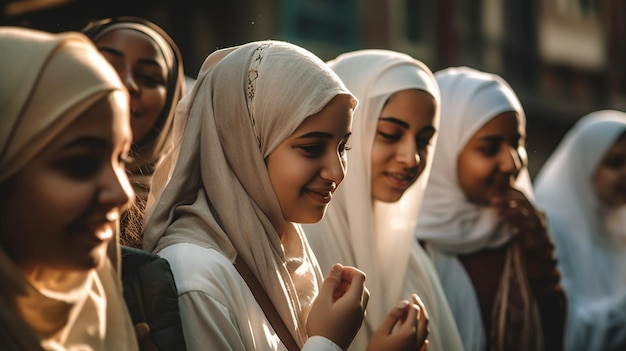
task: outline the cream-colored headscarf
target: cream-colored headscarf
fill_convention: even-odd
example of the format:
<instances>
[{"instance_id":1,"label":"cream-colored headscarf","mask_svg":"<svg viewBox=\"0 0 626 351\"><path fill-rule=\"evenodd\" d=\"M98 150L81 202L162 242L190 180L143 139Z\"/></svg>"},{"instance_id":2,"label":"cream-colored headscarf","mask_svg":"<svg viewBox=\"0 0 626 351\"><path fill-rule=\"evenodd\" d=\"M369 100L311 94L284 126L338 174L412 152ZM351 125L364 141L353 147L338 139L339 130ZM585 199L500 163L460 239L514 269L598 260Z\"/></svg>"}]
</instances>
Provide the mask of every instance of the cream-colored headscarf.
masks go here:
<instances>
[{"instance_id":1,"label":"cream-colored headscarf","mask_svg":"<svg viewBox=\"0 0 626 351\"><path fill-rule=\"evenodd\" d=\"M82 31L95 42L104 35L116 30L124 29L137 31L148 37L156 44L166 63L167 73L166 99L164 107L150 132L141 140L135 141L131 153L135 162L128 166L132 182L137 196L145 200L148 194L150 181L155 166L171 146L171 134L175 107L184 94L185 88L183 61L179 48L171 37L161 28L155 24L144 19L130 16L121 16L123 17L108 18L89 23Z\"/></svg>"},{"instance_id":2,"label":"cream-colored headscarf","mask_svg":"<svg viewBox=\"0 0 626 351\"><path fill-rule=\"evenodd\" d=\"M538 204L546 213L551 235L554 241L562 277L562 282L568 297L568 316L566 338L566 349L585 350L598 350L613 349L610 345L619 341L623 342L626 326L624 313L618 313L626 302L626 241L626 229L621 222L621 243L609 231L607 220L615 209L611 209L599 202L592 185L594 173L608 150L626 131L626 113L613 110L603 110L591 113L580 119L568 132L541 168L535 179L535 193Z\"/></svg>"},{"instance_id":3,"label":"cream-colored headscarf","mask_svg":"<svg viewBox=\"0 0 626 351\"><path fill-rule=\"evenodd\" d=\"M0 33L0 117L0 182L6 181L18 172L68 126L92 105L113 92L126 95L124 88L115 72L85 36L79 33L52 34L18 27L2 27ZM137 350L137 345L133 329L122 295L121 282L113 265L108 259L104 267L85 272L60 272L41 267L35 280L27 280L10 258L0 248L0 279L3 287L0 291L0 316L20 345L27 349L37 349L39 344L47 350Z\"/></svg>"},{"instance_id":4,"label":"cream-colored headscarf","mask_svg":"<svg viewBox=\"0 0 626 351\"><path fill-rule=\"evenodd\" d=\"M471 253L488 248L499 247L510 241L514 233L499 220L494 208L475 204L468 201L459 185L457 167L458 156L471 137L487 122L501 113L511 111L517 112L520 135L525 135L525 114L517 97L509 85L499 76L464 67L453 67L435 73L441 94L441 119L432 168L424 196L425 200L419 214L416 234L419 239L424 241L437 269L450 306L467 350L483 350L487 339L482 322L479 304L471 282L457 255ZM532 199L532 189L527 170L524 166L514 185ZM525 151L521 156L525 159Z\"/></svg>"},{"instance_id":5,"label":"cream-colored headscarf","mask_svg":"<svg viewBox=\"0 0 626 351\"><path fill-rule=\"evenodd\" d=\"M414 238L416 221L432 159L432 148L429 153L425 169L418 179L396 203L385 203L373 200L371 192L371 155L379 117L384 105L392 94L403 90L414 89L424 91L433 96L437 107L433 125L437 130L439 122L439 89L431 70L421 62L405 54L386 50L366 49L343 54L328 63L360 101L353 120L353 134L349 143L352 148L348 153L348 170L345 180L335 193L325 216L319 223L303 226L322 269L326 270L336 262L355 266L366 273L370 296L365 324L351 346L352 350L364 350L372 334L400 299L410 299L410 293L417 293L426 304L431 320L430 346L432 350L462 350L459 336L436 273L428 257Z\"/></svg>"},{"instance_id":6,"label":"cream-colored headscarf","mask_svg":"<svg viewBox=\"0 0 626 351\"><path fill-rule=\"evenodd\" d=\"M156 252L169 245L180 243L191 243L218 250L234 262L237 255L241 256L259 280L297 342L302 346L307 338L305 327L307 313L323 277L299 225L285 221L267 172L265 158L308 117L318 112L337 94L351 95L336 74L320 59L304 49L288 43L276 41L261 41L215 52L206 59L192 91L185 96L177 108L174 129L175 149L156 170L148 203L148 216L144 236L144 249ZM284 232L281 242L278 232Z\"/></svg>"},{"instance_id":7,"label":"cream-colored headscarf","mask_svg":"<svg viewBox=\"0 0 626 351\"><path fill-rule=\"evenodd\" d=\"M150 183L156 166L172 146L171 138L175 107L186 91L182 55L176 43L161 27L145 19L131 16L122 16L111 18L103 19L89 23L82 31L96 43L102 36L117 30L131 30L139 32L151 40L157 47L164 59L167 71L167 77L165 103L149 133L140 140L135 140L131 148L130 155L134 161L127 164L127 168L130 180L136 195L135 204L122 216L121 225L121 241L124 245L141 248L143 227L143 216L150 187Z\"/></svg>"}]
</instances>

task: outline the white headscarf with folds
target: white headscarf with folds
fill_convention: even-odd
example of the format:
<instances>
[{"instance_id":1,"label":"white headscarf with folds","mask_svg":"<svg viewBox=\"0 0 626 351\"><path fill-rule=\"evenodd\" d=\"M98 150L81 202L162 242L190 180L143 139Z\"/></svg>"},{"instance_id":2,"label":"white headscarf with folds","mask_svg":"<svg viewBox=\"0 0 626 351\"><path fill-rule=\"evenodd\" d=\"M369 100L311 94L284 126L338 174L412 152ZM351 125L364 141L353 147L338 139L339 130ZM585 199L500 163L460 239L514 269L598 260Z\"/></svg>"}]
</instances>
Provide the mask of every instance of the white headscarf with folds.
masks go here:
<instances>
[{"instance_id":1,"label":"white headscarf with folds","mask_svg":"<svg viewBox=\"0 0 626 351\"><path fill-rule=\"evenodd\" d=\"M125 89L114 70L95 48L89 39L80 33L52 34L18 27L2 27L0 31L0 78L0 183L9 180L85 111L110 93L126 94ZM21 346L29 349L37 344L46 349L61 350L137 350L137 345L132 325L122 297L121 282L112 263L108 260L103 267L84 272L63 272L39 267L37 278L28 281L11 259L0 248L0 279L3 287L0 291L0 318ZM110 245L117 249L117 241Z\"/></svg>"},{"instance_id":2,"label":"white headscarf with folds","mask_svg":"<svg viewBox=\"0 0 626 351\"><path fill-rule=\"evenodd\" d=\"M351 349L364 350L372 333L382 322L390 311L401 298L410 299L410 293L417 293L426 304L431 319L430 350L461 350L460 339L436 273L428 257L414 238L416 221L432 159L432 150L430 150L424 171L418 179L396 203L385 203L373 200L371 192L371 155L379 117L384 105L393 94L404 90L413 89L424 91L434 98L436 107L433 125L437 130L439 122L439 89L431 70L421 62L405 54L386 50L369 49L346 53L329 62L330 66L339 76L360 101L353 120L353 134L349 145L353 148L348 154L348 170L345 180L335 193L324 218L319 223L303 226L322 269L329 269L333 263L338 262L355 266L366 273L370 296L365 324L353 343Z\"/></svg>"},{"instance_id":3,"label":"white headscarf with folds","mask_svg":"<svg viewBox=\"0 0 626 351\"><path fill-rule=\"evenodd\" d=\"M317 262L298 224L285 221L267 172L265 158L308 117L320 111L338 94L351 95L336 74L315 55L295 45L278 41L261 41L215 52L206 59L193 88L183 99L177 108L174 129L175 149L156 170L148 203L148 216L144 238L144 248L154 253L171 244L190 243L218 250L234 262L237 255L241 256L259 280L297 342L302 346L307 337L305 328L307 315L322 278Z\"/></svg>"},{"instance_id":4,"label":"white headscarf with folds","mask_svg":"<svg viewBox=\"0 0 626 351\"><path fill-rule=\"evenodd\" d=\"M568 296L569 317L566 345L576 349L581 346L590 349L608 349L611 341L620 339L616 336L624 331L624 318L617 317L626 299L626 229L623 221L618 228L621 233L610 233L608 225L612 216L623 213L623 209L609 208L598 200L592 185L594 173L608 150L626 131L626 113L613 110L603 110L591 113L580 119L568 132L539 171L535 180L535 193L538 205L545 210L559 260L563 284ZM582 334L588 338L582 345L573 344ZM587 319L594 315L593 328L589 329ZM610 330L614 332L608 339L606 333Z\"/></svg>"},{"instance_id":5,"label":"white headscarf with folds","mask_svg":"<svg viewBox=\"0 0 626 351\"><path fill-rule=\"evenodd\" d=\"M482 72L466 67L453 67L435 73L441 94L441 120L432 168L424 196L427 200L422 207L419 215L416 234L419 240L424 241L438 271L451 308L467 349L471 350L484 348L485 338L478 301L470 280L456 255L471 253L484 249L498 247L508 242L515 234L498 219L494 208L475 204L468 201L459 185L457 167L458 156L472 136L486 123L501 113L511 111L517 112L520 135L525 135L525 114L517 97L509 85L497 75ZM527 170L524 166L514 185L532 199L532 188ZM468 344L483 346L467 348ZM451 292L457 292L456 297L451 296ZM525 151L521 156L525 159Z\"/></svg>"}]
</instances>

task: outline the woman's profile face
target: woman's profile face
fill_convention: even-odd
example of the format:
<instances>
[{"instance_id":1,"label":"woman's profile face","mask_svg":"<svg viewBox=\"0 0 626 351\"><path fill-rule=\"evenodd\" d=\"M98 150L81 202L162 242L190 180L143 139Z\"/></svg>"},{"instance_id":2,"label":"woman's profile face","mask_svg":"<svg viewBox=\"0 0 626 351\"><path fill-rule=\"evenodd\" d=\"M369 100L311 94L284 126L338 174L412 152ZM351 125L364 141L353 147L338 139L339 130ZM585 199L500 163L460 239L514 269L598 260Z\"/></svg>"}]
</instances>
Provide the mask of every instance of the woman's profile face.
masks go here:
<instances>
[{"instance_id":1,"label":"woman's profile face","mask_svg":"<svg viewBox=\"0 0 626 351\"><path fill-rule=\"evenodd\" d=\"M0 242L7 253L26 274L41 266L62 271L88 270L101 265L106 259L107 245L113 239L119 215L135 197L126 175L124 161L131 145L131 134L127 114L127 99L120 91L108 95L91 107L72 123L24 167L11 178L10 188L0 204Z\"/></svg>"},{"instance_id":2,"label":"woman's profile face","mask_svg":"<svg viewBox=\"0 0 626 351\"><path fill-rule=\"evenodd\" d=\"M459 154L457 160L457 175L460 187L463 191L468 201L474 203L482 205L489 205L493 197L503 195L513 184L524 164L525 156L525 136L519 135L517 112L505 112L488 121L471 137Z\"/></svg>"},{"instance_id":3,"label":"woman's profile face","mask_svg":"<svg viewBox=\"0 0 626 351\"><path fill-rule=\"evenodd\" d=\"M138 31L130 29L114 29L95 40L95 45L116 70L130 93L131 126L134 144L140 142L153 128L166 104L168 77L168 69L164 56L156 43L148 36Z\"/></svg>"},{"instance_id":4,"label":"woman's profile face","mask_svg":"<svg viewBox=\"0 0 626 351\"><path fill-rule=\"evenodd\" d=\"M376 200L387 202L397 202L404 193L418 178L426 166L427 157L431 149L431 140L436 132L433 124L436 110L435 99L429 94L421 90L411 89L398 92L390 97L384 106L378 119L376 133L372 147L371 182L372 197Z\"/></svg>"},{"instance_id":5,"label":"woman's profile face","mask_svg":"<svg viewBox=\"0 0 626 351\"><path fill-rule=\"evenodd\" d=\"M298 223L315 223L322 219L332 195L345 176L347 164L346 144L350 135L353 109L351 99L348 95L337 95L318 113L308 117L303 121L293 134L283 141L266 159L266 164L271 182L278 199L284 217L286 221Z\"/></svg>"},{"instance_id":6,"label":"woman's profile face","mask_svg":"<svg viewBox=\"0 0 626 351\"><path fill-rule=\"evenodd\" d=\"M611 207L615 207L626 204L626 134L624 134L610 147L599 162L597 167L592 177L592 185L598 199L605 205Z\"/></svg>"}]
</instances>

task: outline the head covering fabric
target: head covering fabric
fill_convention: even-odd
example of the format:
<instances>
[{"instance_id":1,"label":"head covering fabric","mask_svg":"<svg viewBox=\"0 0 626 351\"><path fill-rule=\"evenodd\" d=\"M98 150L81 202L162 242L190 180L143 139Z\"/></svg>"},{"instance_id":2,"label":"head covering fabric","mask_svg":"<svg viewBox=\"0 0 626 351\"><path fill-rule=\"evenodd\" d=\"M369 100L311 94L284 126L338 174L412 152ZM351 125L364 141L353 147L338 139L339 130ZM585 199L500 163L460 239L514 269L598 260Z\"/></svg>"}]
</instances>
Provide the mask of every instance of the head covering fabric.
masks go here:
<instances>
[{"instance_id":1,"label":"head covering fabric","mask_svg":"<svg viewBox=\"0 0 626 351\"><path fill-rule=\"evenodd\" d=\"M610 349L611 340L618 340L617 333L607 337L607 330L624 330L624 319L612 317L619 308L615 302L626 301L626 254L624 221L620 222L619 233L612 234L610 228L611 217L623 214L623 208L609 208L597 198L592 183L594 174L608 150L626 131L626 113L614 110L600 110L583 116L567 133L539 171L535 179L535 193L537 203L546 213L551 235L554 241L562 277L562 282L568 297L569 316L566 343L568 349ZM591 330L578 331L585 325L584 319L595 314L593 325L594 337L589 337L582 343L576 341L579 335L587 335ZM616 237L621 237L621 241L615 241Z\"/></svg>"},{"instance_id":2,"label":"head covering fabric","mask_svg":"<svg viewBox=\"0 0 626 351\"><path fill-rule=\"evenodd\" d=\"M135 140L130 151L133 162L128 163L127 168L130 180L136 195L136 200L133 206L122 215L121 226L121 242L125 245L140 248L142 244L143 218L151 181L156 166L162 159L169 149L173 147L171 138L175 107L186 91L186 85L182 55L176 43L161 27L145 19L131 16L122 16L103 19L89 23L82 31L95 43L106 34L119 30L133 30L141 33L154 42L162 55L166 64L167 72L167 77L165 104L152 129L140 140Z\"/></svg>"},{"instance_id":3,"label":"head covering fabric","mask_svg":"<svg viewBox=\"0 0 626 351\"><path fill-rule=\"evenodd\" d=\"M171 134L175 109L178 102L182 97L185 91L185 79L182 55L175 41L160 27L154 23L141 18L129 16L103 19L89 23L82 31L95 42L103 36L113 31L124 29L134 30L143 34L152 40L157 46L165 60L167 69L166 102L152 130L144 137L133 144L131 155L136 161L128 166L131 175L131 180L138 196L144 200L147 196L150 179L155 166L171 146Z\"/></svg>"},{"instance_id":4,"label":"head covering fabric","mask_svg":"<svg viewBox=\"0 0 626 351\"><path fill-rule=\"evenodd\" d=\"M458 156L471 137L484 125L499 114L512 111L517 112L519 134L525 136L525 115L517 96L507 82L497 75L480 71L467 67L451 67L435 73L441 94L441 119L431 172L424 196L426 200L420 209L416 232L416 237L426 243L428 251L435 264L466 349L471 350L484 349L487 336L483 328L479 305L470 279L456 255L476 252L483 249L499 247L509 242L515 233L498 219L494 208L469 202L459 185L457 167ZM516 179L514 186L532 200L532 189L526 165ZM525 159L525 151L519 154Z\"/></svg>"},{"instance_id":5,"label":"head covering fabric","mask_svg":"<svg viewBox=\"0 0 626 351\"><path fill-rule=\"evenodd\" d=\"M218 51L208 56L201 69L193 89L183 98L177 109L174 130L175 147L156 171L148 203L148 217L144 238L144 249L158 253L163 248L176 243L191 243L207 248L216 248L232 261L240 255L259 280L297 342L303 345L306 338L306 317L322 277L316 260L298 224L285 222L265 164L265 158L308 117L320 111L338 94L350 95L341 80L317 57L303 48L281 41L261 41Z\"/></svg>"},{"instance_id":6,"label":"head covering fabric","mask_svg":"<svg viewBox=\"0 0 626 351\"><path fill-rule=\"evenodd\" d=\"M335 262L356 266L367 274L368 287L370 294L364 326L352 345L353 350L365 349L373 331L377 328L400 299L410 299L410 293L417 293L425 303L431 318L429 340L429 348L433 350L461 350L460 339L434 269L425 253L414 238L416 221L432 159L432 150L430 150L425 169L418 179L396 203L385 203L374 200L371 193L371 155L379 117L384 105L392 95L403 90L414 89L426 92L433 97L436 107L433 125L437 129L439 122L439 89L431 70L421 62L405 54L388 50L366 49L343 54L328 63L359 100L359 108L355 110L346 179L334 194L325 217L318 223L303 226L322 269L327 270Z\"/></svg>"},{"instance_id":7,"label":"head covering fabric","mask_svg":"<svg viewBox=\"0 0 626 351\"><path fill-rule=\"evenodd\" d=\"M18 27L2 27L0 31L0 78L0 182L8 181L36 156L86 110L101 99L111 94L127 95L116 73L85 36L79 33L52 34ZM121 293L121 285L114 266L108 260L103 267L85 272L60 272L40 267L36 278L27 279L4 251L0 248L0 278L3 288L0 294L0 306L2 322L9 324L11 332L22 346L37 344L44 349L73 349L79 345L85 350L137 349L134 333ZM118 247L116 241L110 246Z\"/></svg>"}]
</instances>

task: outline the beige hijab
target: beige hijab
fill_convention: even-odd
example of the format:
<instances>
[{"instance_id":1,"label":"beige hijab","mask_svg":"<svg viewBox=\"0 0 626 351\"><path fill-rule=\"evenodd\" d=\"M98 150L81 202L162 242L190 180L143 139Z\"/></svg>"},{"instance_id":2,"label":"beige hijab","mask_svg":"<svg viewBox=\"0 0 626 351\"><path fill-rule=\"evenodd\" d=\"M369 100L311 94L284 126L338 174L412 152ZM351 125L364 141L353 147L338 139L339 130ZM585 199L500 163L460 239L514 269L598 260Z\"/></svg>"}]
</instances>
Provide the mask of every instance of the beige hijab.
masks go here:
<instances>
[{"instance_id":1,"label":"beige hijab","mask_svg":"<svg viewBox=\"0 0 626 351\"><path fill-rule=\"evenodd\" d=\"M411 293L417 293L425 303L430 315L429 349L434 350L462 350L461 341L436 272L427 255L414 238L416 222L430 168L433 152L431 148L424 170L418 179L396 203L385 203L372 200L371 187L371 155L379 117L384 105L391 95L402 90L413 89L424 91L433 97L437 105L433 126L438 130L439 120L439 87L430 69L421 62L405 54L386 50L367 49L343 54L328 63L360 101L359 108L355 111L350 145L352 149L348 154L348 171L344 182L335 193L326 215L319 223L304 226L309 241L322 268L326 270L335 262L356 266L367 274L368 288L371 294L367 309L367 316L364 326L353 343L351 349L364 350L373 332L382 322L389 312L400 299L409 299Z\"/></svg>"},{"instance_id":2,"label":"beige hijab","mask_svg":"<svg viewBox=\"0 0 626 351\"><path fill-rule=\"evenodd\" d=\"M90 106L108 94L116 91L124 92L124 88L115 72L86 37L78 33L53 34L15 27L2 27L0 31L0 78L0 183L8 180L23 167ZM0 279L3 287L0 291L0 322L5 325L20 346L25 349L74 350L136 350L137 346L131 322L122 297L121 283L114 267L109 261L101 268L85 272L63 272L41 269L37 278L28 281L0 247Z\"/></svg>"},{"instance_id":3,"label":"beige hijab","mask_svg":"<svg viewBox=\"0 0 626 351\"><path fill-rule=\"evenodd\" d=\"M144 238L144 249L156 252L167 246L179 243L190 243L218 250L232 261L240 255L259 280L297 342L302 346L307 338L305 327L307 314L322 277L316 261L298 224L285 222L266 169L265 158L309 116L318 112L337 94L350 94L341 81L320 59L300 47L280 41L262 41L215 52L206 59L192 91L185 96L177 108L174 129L175 150L157 169L148 201L148 216ZM277 232L284 232L281 240Z\"/></svg>"}]
</instances>

